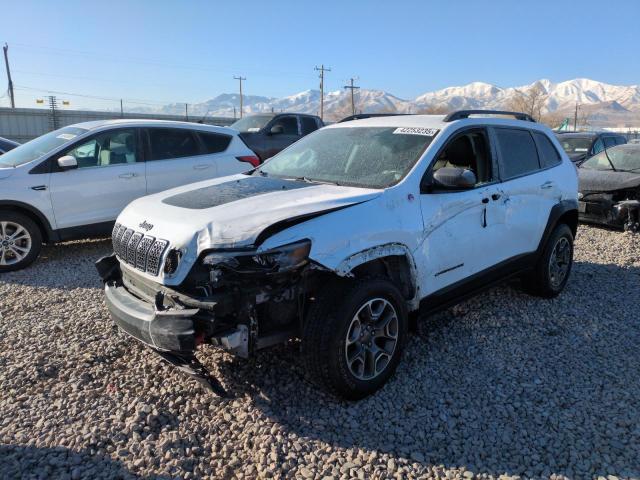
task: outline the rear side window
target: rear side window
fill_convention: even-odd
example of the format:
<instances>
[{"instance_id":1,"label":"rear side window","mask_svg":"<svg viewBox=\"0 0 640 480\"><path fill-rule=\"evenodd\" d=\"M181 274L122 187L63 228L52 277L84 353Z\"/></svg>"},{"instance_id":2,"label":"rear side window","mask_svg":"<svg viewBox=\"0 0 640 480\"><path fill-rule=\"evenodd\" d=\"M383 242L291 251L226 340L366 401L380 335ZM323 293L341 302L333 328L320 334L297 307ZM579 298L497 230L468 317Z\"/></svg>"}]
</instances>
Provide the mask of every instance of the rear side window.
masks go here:
<instances>
[{"instance_id":1,"label":"rear side window","mask_svg":"<svg viewBox=\"0 0 640 480\"><path fill-rule=\"evenodd\" d=\"M298 127L297 118L293 116L284 116L276 119L271 127L278 126L283 126L283 133L286 135L298 135Z\"/></svg>"},{"instance_id":2,"label":"rear side window","mask_svg":"<svg viewBox=\"0 0 640 480\"><path fill-rule=\"evenodd\" d=\"M604 144L602 138L598 138L593 147L593 152L592 152L594 155L604 150Z\"/></svg>"},{"instance_id":3,"label":"rear side window","mask_svg":"<svg viewBox=\"0 0 640 480\"><path fill-rule=\"evenodd\" d=\"M533 135L537 144L540 161L542 168L546 168L554 166L561 163L561 158L557 150L547 136L538 132L533 132Z\"/></svg>"},{"instance_id":4,"label":"rear side window","mask_svg":"<svg viewBox=\"0 0 640 480\"><path fill-rule=\"evenodd\" d=\"M604 137L604 145L607 149L612 147L616 145L615 138L611 136L607 137Z\"/></svg>"},{"instance_id":5,"label":"rear side window","mask_svg":"<svg viewBox=\"0 0 640 480\"><path fill-rule=\"evenodd\" d=\"M617 136L616 138L615 136L615 141L616 145L626 144L627 142L626 138L621 136Z\"/></svg>"},{"instance_id":6,"label":"rear side window","mask_svg":"<svg viewBox=\"0 0 640 480\"><path fill-rule=\"evenodd\" d=\"M160 160L186 157L198 155L201 153L194 134L191 130L183 129L153 128L148 130L150 146L150 156L149 160Z\"/></svg>"},{"instance_id":7,"label":"rear side window","mask_svg":"<svg viewBox=\"0 0 640 480\"><path fill-rule=\"evenodd\" d=\"M536 147L533 138L529 132L525 130L500 128L495 129L500 152L501 172L502 179L505 180L537 171L540 167Z\"/></svg>"},{"instance_id":8,"label":"rear side window","mask_svg":"<svg viewBox=\"0 0 640 480\"><path fill-rule=\"evenodd\" d=\"M208 154L224 152L228 147L231 141L231 137L227 135L218 134L214 133L198 132L198 134L204 146L205 152Z\"/></svg>"},{"instance_id":9,"label":"rear side window","mask_svg":"<svg viewBox=\"0 0 640 480\"><path fill-rule=\"evenodd\" d=\"M306 135L318 129L317 121L313 118L307 117L301 117L302 135Z\"/></svg>"}]
</instances>

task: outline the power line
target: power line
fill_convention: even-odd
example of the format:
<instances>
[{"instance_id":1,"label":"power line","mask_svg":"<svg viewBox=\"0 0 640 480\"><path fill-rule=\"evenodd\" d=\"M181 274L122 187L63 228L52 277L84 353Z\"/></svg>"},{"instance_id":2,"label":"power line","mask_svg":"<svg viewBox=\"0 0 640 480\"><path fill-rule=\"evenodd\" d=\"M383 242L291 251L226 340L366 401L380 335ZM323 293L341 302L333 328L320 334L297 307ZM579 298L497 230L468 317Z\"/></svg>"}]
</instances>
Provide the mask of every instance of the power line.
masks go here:
<instances>
[{"instance_id":1,"label":"power line","mask_svg":"<svg viewBox=\"0 0 640 480\"><path fill-rule=\"evenodd\" d=\"M26 49L39 50L43 50L47 55L74 56L78 56L91 59L101 63L107 61L117 63L140 64L150 65L165 68L175 69L177 68L210 71L222 73L231 73L238 70L238 66L223 69L200 64L183 64L167 62L161 60L136 57L128 57L109 55L102 52L96 52L75 50L18 43L12 43L12 46ZM281 76L286 75L290 76L309 77L310 75L299 72L283 71L278 71L270 70L269 72L257 70L257 71L250 68L242 67L243 70L265 76Z\"/></svg>"},{"instance_id":2,"label":"power line","mask_svg":"<svg viewBox=\"0 0 640 480\"><path fill-rule=\"evenodd\" d=\"M345 89L350 89L351 93L351 97L352 115L355 115L356 109L355 111L354 91L355 90L360 88L359 86L355 86L354 83L355 79L354 78L350 78L350 85L344 86Z\"/></svg>"},{"instance_id":3,"label":"power line","mask_svg":"<svg viewBox=\"0 0 640 480\"><path fill-rule=\"evenodd\" d=\"M323 109L324 97L324 75L325 71L330 72L332 68L325 68L323 64L322 63L321 67L316 67L313 69L320 72L319 76L320 78L320 115L322 121L323 119L323 113L324 107Z\"/></svg>"},{"instance_id":4,"label":"power line","mask_svg":"<svg viewBox=\"0 0 640 480\"><path fill-rule=\"evenodd\" d=\"M157 101L133 99L116 97L107 97L76 93L29 87L20 85L21 86L15 85L16 90L25 90L71 96L117 102L123 100L130 103L153 106L163 106L172 103L186 103L184 102L175 102L167 101L163 102Z\"/></svg>"}]
</instances>

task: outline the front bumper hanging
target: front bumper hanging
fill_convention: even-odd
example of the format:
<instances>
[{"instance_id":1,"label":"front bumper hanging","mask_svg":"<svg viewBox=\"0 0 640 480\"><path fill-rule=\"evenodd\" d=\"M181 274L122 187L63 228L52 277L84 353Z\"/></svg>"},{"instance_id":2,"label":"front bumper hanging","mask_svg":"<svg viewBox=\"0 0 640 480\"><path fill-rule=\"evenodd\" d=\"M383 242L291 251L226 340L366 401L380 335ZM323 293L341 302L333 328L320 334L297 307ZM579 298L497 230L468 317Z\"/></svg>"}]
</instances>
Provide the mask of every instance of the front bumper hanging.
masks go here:
<instances>
[{"instance_id":1,"label":"front bumper hanging","mask_svg":"<svg viewBox=\"0 0 640 480\"><path fill-rule=\"evenodd\" d=\"M201 311L195 308L158 310L157 306L132 295L122 284L121 273L115 254L99 259L96 266L105 284L105 300L113 321L120 329L147 346L165 360L197 380L211 391L221 396L226 396L226 392L218 380L212 376L195 356L195 351L200 340L195 327L194 318Z\"/></svg>"}]
</instances>

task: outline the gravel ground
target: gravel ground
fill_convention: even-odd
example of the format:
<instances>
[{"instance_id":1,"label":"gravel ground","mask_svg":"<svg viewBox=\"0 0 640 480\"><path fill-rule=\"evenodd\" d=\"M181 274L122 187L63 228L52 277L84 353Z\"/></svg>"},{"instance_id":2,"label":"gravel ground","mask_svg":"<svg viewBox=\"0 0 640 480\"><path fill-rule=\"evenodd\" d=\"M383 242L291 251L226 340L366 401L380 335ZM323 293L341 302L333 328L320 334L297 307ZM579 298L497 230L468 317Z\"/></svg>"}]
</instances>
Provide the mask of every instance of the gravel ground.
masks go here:
<instances>
[{"instance_id":1,"label":"gravel ground","mask_svg":"<svg viewBox=\"0 0 640 480\"><path fill-rule=\"evenodd\" d=\"M266 352L248 363L210 348L201 357L236 398L224 401L210 395L135 342L115 332L108 316L92 261L109 251L108 241L76 242L44 249L43 256L32 268L0 277L0 478L284 478L464 478L640 478L640 336L638 300L640 296L640 236L581 226L576 247L576 263L566 292L555 300L542 300L525 295L515 286L502 286L421 322L419 331L410 341L403 361L393 380L375 396L355 404L337 402L305 383L294 343Z\"/></svg>"}]
</instances>

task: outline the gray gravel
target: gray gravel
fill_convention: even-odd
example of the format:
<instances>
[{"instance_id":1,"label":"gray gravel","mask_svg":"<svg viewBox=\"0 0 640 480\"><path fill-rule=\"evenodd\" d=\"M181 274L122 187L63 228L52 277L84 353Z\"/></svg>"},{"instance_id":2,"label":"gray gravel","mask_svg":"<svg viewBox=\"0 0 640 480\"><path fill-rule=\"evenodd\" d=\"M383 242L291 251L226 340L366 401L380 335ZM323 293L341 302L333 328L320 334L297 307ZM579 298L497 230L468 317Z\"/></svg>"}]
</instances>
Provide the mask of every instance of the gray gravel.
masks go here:
<instances>
[{"instance_id":1,"label":"gray gravel","mask_svg":"<svg viewBox=\"0 0 640 480\"><path fill-rule=\"evenodd\" d=\"M541 300L522 293L516 286L502 286L424 321L411 340L398 373L379 394L355 404L337 402L305 383L295 343L264 353L249 363L210 348L200 356L237 398L225 401L212 396L111 327L92 262L110 249L107 241L78 242L47 248L33 268L0 276L0 478L267 478L512 478L640 478L640 237L581 226L576 249L576 264L566 292L556 300Z\"/></svg>"}]
</instances>

